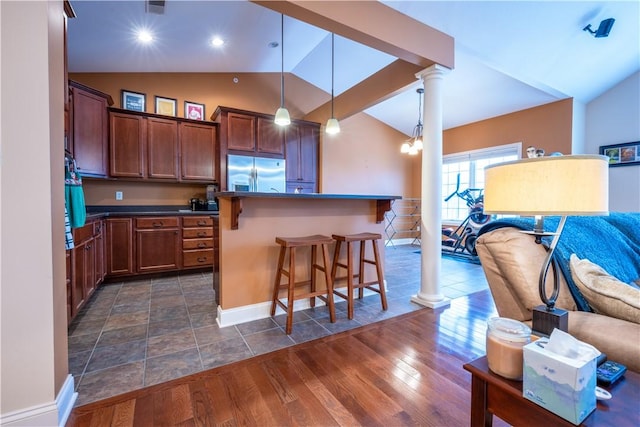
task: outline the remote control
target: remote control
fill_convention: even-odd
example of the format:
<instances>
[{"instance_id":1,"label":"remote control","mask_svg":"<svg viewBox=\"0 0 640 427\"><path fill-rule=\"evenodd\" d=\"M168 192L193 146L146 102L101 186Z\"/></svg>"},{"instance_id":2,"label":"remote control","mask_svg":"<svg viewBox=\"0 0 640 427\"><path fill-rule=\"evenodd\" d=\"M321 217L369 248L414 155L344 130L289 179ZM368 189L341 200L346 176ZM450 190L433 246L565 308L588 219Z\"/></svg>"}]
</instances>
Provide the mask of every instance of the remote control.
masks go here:
<instances>
[{"instance_id":1,"label":"remote control","mask_svg":"<svg viewBox=\"0 0 640 427\"><path fill-rule=\"evenodd\" d=\"M598 384L604 385L606 386L611 385L623 376L627 369L626 366L619 363L608 360L598 366L596 371Z\"/></svg>"}]
</instances>

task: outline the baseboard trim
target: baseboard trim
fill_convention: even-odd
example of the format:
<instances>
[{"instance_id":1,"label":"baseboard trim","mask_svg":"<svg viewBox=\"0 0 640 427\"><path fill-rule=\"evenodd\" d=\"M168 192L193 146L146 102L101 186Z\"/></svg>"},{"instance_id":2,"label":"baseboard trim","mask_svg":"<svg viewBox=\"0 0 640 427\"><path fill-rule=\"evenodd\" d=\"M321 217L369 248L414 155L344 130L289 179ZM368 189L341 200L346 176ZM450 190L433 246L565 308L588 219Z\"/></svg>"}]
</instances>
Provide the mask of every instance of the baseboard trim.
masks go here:
<instances>
[{"instance_id":1,"label":"baseboard trim","mask_svg":"<svg viewBox=\"0 0 640 427\"><path fill-rule=\"evenodd\" d=\"M52 402L1 415L0 418L0 425L5 426L64 426L70 415L78 395L74 390L74 380L72 375L68 375L67 378L54 402Z\"/></svg>"},{"instance_id":2,"label":"baseboard trim","mask_svg":"<svg viewBox=\"0 0 640 427\"><path fill-rule=\"evenodd\" d=\"M226 327L251 321L258 320L270 317L271 301L242 306L228 309L222 309L219 305L217 311L217 324L221 327ZM294 312L310 308L310 304L309 299L302 299L296 301L294 305ZM377 293L368 289L364 289L364 296L374 295L378 295ZM280 306L276 306L276 315L285 314L285 312ZM316 306L322 306L327 305L322 301L316 298ZM343 287L336 289L342 293L346 293L347 287ZM386 280L384 280L385 290L388 290ZM286 304L287 298L281 300ZM343 300L337 297L336 301Z\"/></svg>"}]
</instances>

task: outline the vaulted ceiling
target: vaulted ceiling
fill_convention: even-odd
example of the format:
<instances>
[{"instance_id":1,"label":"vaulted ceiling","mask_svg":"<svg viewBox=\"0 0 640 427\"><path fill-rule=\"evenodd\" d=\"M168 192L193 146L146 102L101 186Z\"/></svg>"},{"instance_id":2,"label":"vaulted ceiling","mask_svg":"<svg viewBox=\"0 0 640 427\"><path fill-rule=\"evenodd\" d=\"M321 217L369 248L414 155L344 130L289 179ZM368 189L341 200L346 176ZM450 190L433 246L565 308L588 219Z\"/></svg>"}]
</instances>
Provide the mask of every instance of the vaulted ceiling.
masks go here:
<instances>
[{"instance_id":1,"label":"vaulted ceiling","mask_svg":"<svg viewBox=\"0 0 640 427\"><path fill-rule=\"evenodd\" d=\"M390 14L398 12L422 24L425 30L435 29L455 38L455 67L444 79L444 129L571 97L585 104L640 69L640 1L385 1L375 5L389 8ZM155 14L145 1L76 1L72 4L77 16L68 23L69 72L280 72L280 50L268 44L280 41L280 11L302 2L264 2L167 0ZM331 31L335 31L335 93L338 97L384 68L398 63L396 56L371 47L372 43L354 41L334 29L335 20L319 21L311 26L302 15L296 18L285 15L284 34L284 70L327 92L331 92ZM418 119L417 79L399 93L366 108L365 112L405 134L410 134ZM608 37L597 38L582 29L589 24L596 28L605 18L616 18ZM146 28L154 33L155 44L142 47L135 42L135 28ZM428 42L420 29L402 35L415 37L417 45ZM214 34L225 40L225 45L217 49L210 47L209 40ZM361 2L362 16L367 21L367 5Z\"/></svg>"}]
</instances>

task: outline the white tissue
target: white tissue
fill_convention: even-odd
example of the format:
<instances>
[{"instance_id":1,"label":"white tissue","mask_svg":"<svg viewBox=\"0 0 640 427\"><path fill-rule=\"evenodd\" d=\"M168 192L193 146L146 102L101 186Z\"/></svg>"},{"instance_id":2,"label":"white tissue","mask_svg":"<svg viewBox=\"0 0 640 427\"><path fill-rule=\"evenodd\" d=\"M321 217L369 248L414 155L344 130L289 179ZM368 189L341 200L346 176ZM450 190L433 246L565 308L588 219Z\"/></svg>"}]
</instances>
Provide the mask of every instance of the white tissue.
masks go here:
<instances>
[{"instance_id":1,"label":"white tissue","mask_svg":"<svg viewBox=\"0 0 640 427\"><path fill-rule=\"evenodd\" d=\"M576 361L585 363L594 359L600 355L600 351L591 345L578 340L571 335L559 329L554 329L551 334L545 348L545 350Z\"/></svg>"}]
</instances>

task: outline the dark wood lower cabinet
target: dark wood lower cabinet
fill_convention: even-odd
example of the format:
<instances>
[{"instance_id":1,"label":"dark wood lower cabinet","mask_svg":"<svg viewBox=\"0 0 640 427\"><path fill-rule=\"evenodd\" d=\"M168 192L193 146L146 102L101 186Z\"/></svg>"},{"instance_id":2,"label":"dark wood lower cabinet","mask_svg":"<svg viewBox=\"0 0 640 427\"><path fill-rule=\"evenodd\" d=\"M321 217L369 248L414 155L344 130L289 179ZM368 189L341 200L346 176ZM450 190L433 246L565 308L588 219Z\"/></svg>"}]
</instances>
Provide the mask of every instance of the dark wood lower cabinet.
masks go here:
<instances>
[{"instance_id":1,"label":"dark wood lower cabinet","mask_svg":"<svg viewBox=\"0 0 640 427\"><path fill-rule=\"evenodd\" d=\"M217 265L217 234L213 230L218 221L209 215L193 216L164 216L152 217L143 215L136 217L111 217L89 221L82 227L73 230L75 248L66 252L67 272L67 315L69 324L105 279L116 277L133 277L144 274L169 272L210 267Z\"/></svg>"},{"instance_id":2,"label":"dark wood lower cabinet","mask_svg":"<svg viewBox=\"0 0 640 427\"><path fill-rule=\"evenodd\" d=\"M73 319L102 282L104 278L103 270L104 260L103 220L88 221L84 226L73 230L74 242L74 248L67 252L67 260L68 322Z\"/></svg>"},{"instance_id":3,"label":"dark wood lower cabinet","mask_svg":"<svg viewBox=\"0 0 640 427\"><path fill-rule=\"evenodd\" d=\"M137 272L141 273L174 270L179 269L179 255L180 233L178 228L158 229L136 229Z\"/></svg>"},{"instance_id":4,"label":"dark wood lower cabinet","mask_svg":"<svg viewBox=\"0 0 640 427\"><path fill-rule=\"evenodd\" d=\"M134 274L133 255L133 218L107 218L106 221L106 274L109 276L129 275Z\"/></svg>"}]
</instances>

